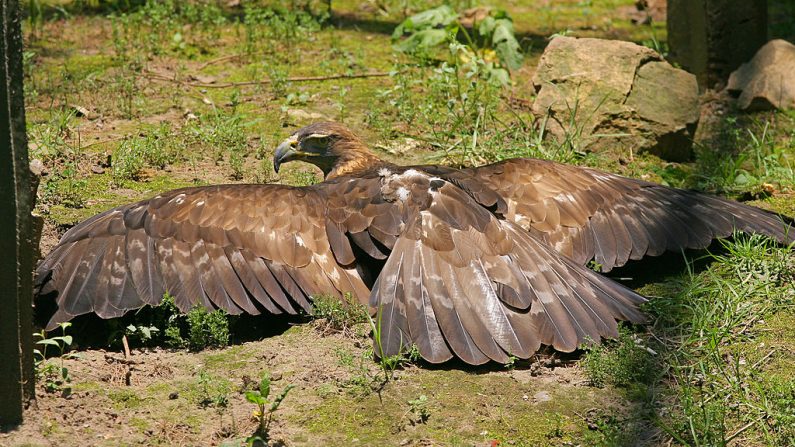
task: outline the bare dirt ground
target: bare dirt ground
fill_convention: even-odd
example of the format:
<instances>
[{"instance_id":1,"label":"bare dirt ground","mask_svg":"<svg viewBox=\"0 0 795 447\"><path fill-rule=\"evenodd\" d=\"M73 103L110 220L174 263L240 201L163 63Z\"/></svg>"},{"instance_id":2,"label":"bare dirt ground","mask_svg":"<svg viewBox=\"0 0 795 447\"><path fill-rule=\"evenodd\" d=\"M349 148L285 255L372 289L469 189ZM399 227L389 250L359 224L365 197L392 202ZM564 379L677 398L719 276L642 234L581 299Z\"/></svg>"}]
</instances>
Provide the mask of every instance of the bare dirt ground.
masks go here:
<instances>
[{"instance_id":1,"label":"bare dirt ground","mask_svg":"<svg viewBox=\"0 0 795 447\"><path fill-rule=\"evenodd\" d=\"M489 446L499 439L506 445L577 445L594 421L609 408L622 411L622 403L611 390L590 387L580 368L567 359L557 359L557 355L543 355L531 362L521 362L509 370L500 366L482 369L462 368L459 364L436 367L421 364L397 371L389 382L381 385L381 370L365 353L370 339L332 334L324 336L310 324L289 328L284 334L219 350L208 350L198 353L162 350L133 350L127 359L122 351L80 350L77 358L63 361L72 379L72 393L66 397L45 392L38 386L37 402L26 412L26 424L10 434L0 434L0 445L214 445L237 445L257 427L252 417L253 405L245 401L242 392L256 386L262 371L271 371L275 391L291 383L295 386L276 415L271 431L271 443L300 446L329 445L468 445ZM422 420L409 402L425 395L427 418Z\"/></svg>"}]
</instances>

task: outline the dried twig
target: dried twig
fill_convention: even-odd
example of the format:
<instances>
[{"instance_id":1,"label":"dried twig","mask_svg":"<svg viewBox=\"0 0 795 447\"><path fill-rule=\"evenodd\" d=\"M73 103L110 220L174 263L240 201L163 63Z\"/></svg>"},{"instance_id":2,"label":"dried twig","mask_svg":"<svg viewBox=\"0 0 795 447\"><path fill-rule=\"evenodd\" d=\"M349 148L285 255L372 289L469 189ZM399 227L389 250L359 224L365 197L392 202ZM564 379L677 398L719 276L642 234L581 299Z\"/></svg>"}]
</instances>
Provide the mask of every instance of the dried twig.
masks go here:
<instances>
[{"instance_id":1,"label":"dried twig","mask_svg":"<svg viewBox=\"0 0 795 447\"><path fill-rule=\"evenodd\" d=\"M754 425L762 421L766 416L760 416L760 417L746 424L735 432L726 438L726 444L728 444L735 438L741 434Z\"/></svg>"},{"instance_id":2,"label":"dried twig","mask_svg":"<svg viewBox=\"0 0 795 447\"><path fill-rule=\"evenodd\" d=\"M120 137L116 137L103 140L99 140L79 147L81 148L79 149L83 149L98 145L119 141L127 137L125 136L118 136Z\"/></svg>"},{"instance_id":3,"label":"dried twig","mask_svg":"<svg viewBox=\"0 0 795 447\"><path fill-rule=\"evenodd\" d=\"M216 58L208 61L204 63L198 67L198 70L202 70L207 67L211 65L233 59L242 57L244 55L240 54L232 54L234 55L229 55Z\"/></svg>"},{"instance_id":4,"label":"dried twig","mask_svg":"<svg viewBox=\"0 0 795 447\"><path fill-rule=\"evenodd\" d=\"M193 87L208 88L226 88L256 85L265 85L273 83L273 79L264 79L256 81L233 82L223 83L208 83L183 81L178 79L165 76L154 72L147 71L143 74L150 79L172 82ZM323 76L310 76L288 77L283 80L287 82L302 82L321 81L341 79L353 79L390 76L394 72L369 72L371 73L348 74L339 74Z\"/></svg>"}]
</instances>

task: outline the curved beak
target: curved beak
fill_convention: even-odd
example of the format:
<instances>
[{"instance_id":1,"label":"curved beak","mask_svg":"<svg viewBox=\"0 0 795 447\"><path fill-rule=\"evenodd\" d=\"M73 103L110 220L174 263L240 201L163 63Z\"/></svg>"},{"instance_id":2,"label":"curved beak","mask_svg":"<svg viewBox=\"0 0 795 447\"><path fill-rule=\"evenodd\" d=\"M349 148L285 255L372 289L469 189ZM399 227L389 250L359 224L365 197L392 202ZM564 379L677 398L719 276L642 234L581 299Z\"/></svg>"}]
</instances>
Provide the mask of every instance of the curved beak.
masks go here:
<instances>
[{"instance_id":1,"label":"curved beak","mask_svg":"<svg viewBox=\"0 0 795 447\"><path fill-rule=\"evenodd\" d=\"M277 148L274 154L273 160L273 164L275 172L278 173L281 164L292 160L297 152L296 150L298 142L296 137L292 136L291 137L282 142Z\"/></svg>"}]
</instances>

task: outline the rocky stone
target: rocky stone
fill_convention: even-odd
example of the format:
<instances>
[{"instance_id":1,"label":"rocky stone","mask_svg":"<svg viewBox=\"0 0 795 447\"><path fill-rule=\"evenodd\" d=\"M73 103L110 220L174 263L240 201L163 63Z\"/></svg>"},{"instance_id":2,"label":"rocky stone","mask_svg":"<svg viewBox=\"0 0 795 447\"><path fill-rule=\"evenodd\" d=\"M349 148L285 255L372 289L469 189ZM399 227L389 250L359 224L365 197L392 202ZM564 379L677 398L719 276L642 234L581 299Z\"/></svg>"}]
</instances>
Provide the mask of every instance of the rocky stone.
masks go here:
<instances>
[{"instance_id":1,"label":"rocky stone","mask_svg":"<svg viewBox=\"0 0 795 447\"><path fill-rule=\"evenodd\" d=\"M735 96L739 95L738 102L738 107L748 111L795 108L795 45L783 40L777 39L769 42L763 46L749 62L742 65L731 74L727 87L728 92Z\"/></svg>"},{"instance_id":2,"label":"rocky stone","mask_svg":"<svg viewBox=\"0 0 795 447\"><path fill-rule=\"evenodd\" d=\"M543 120L547 117L547 131L559 140L575 139L580 149L596 151L612 150L624 154L630 150L637 152L648 151L668 160L681 161L689 159L692 154L692 136L699 118L698 87L695 76L670 65L651 49L628 42L586 38L557 37L550 43L542 56L533 80L537 96L532 111Z\"/></svg>"}]
</instances>

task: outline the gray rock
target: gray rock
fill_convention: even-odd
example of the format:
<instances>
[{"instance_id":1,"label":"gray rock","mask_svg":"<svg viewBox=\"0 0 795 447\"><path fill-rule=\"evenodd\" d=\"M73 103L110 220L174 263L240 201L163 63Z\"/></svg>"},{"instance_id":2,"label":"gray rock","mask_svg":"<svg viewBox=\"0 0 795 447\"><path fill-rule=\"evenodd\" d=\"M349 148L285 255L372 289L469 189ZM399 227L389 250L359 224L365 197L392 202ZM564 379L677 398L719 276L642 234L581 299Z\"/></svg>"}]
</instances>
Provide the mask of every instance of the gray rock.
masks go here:
<instances>
[{"instance_id":1,"label":"gray rock","mask_svg":"<svg viewBox=\"0 0 795 447\"><path fill-rule=\"evenodd\" d=\"M743 110L747 111L795 108L795 45L783 40L777 39L769 42L763 46L749 62L742 65L730 75L727 91L734 95L739 95L738 106Z\"/></svg>"},{"instance_id":2,"label":"gray rock","mask_svg":"<svg viewBox=\"0 0 795 447\"><path fill-rule=\"evenodd\" d=\"M692 154L692 136L699 118L698 87L695 76L670 65L651 49L628 42L586 38L557 37L551 42L542 56L533 80L537 96L532 112L543 119L548 113L547 130L560 141L565 138L576 138L580 148L596 151L614 150L624 154L630 149L637 152L648 151L669 160L678 161L689 159Z\"/></svg>"}]
</instances>

